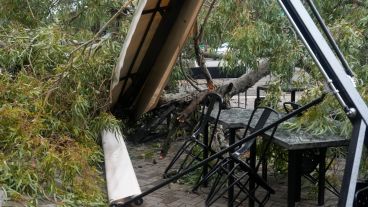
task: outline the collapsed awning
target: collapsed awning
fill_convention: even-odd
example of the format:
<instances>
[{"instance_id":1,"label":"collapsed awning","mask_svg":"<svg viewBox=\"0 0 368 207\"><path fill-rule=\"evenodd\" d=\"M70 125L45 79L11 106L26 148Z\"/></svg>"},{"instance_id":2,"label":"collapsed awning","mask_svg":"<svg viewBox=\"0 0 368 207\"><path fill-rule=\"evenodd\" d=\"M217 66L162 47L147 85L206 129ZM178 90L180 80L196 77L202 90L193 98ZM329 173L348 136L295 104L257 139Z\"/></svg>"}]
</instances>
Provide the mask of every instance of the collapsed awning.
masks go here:
<instances>
[{"instance_id":1,"label":"collapsed awning","mask_svg":"<svg viewBox=\"0 0 368 207\"><path fill-rule=\"evenodd\" d=\"M189 34L203 2L203 0L141 0L134 16L117 64L113 73L110 91L110 107L117 108L129 111L130 115L136 117L154 108L155 107L166 84L179 53Z\"/></svg>"}]
</instances>

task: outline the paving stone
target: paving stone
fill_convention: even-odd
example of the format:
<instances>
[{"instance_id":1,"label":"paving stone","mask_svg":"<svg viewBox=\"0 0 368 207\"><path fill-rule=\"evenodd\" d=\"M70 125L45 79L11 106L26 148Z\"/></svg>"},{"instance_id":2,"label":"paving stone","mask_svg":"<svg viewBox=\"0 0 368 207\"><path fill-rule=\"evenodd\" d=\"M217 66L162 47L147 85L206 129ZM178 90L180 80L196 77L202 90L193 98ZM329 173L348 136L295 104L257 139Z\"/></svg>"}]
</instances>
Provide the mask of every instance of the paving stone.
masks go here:
<instances>
[{"instance_id":1,"label":"paving stone","mask_svg":"<svg viewBox=\"0 0 368 207\"><path fill-rule=\"evenodd\" d=\"M205 207L206 192L207 194L211 188L200 188L197 193L191 193L191 186L187 185L183 185L176 183L172 183L144 198L144 205L139 207ZM170 161L174 153L174 149L181 144L174 142L171 150L166 158L161 160L157 157L154 158L158 161L156 165L152 165L152 159L137 159L133 160L133 165L136 166L136 171L140 183L143 190L150 188L162 182L162 176L163 172ZM275 175L270 168L269 176L268 180L272 188L276 190L276 194L272 195L269 201L266 205L268 207L282 207L286 206L287 200L287 175L279 176L281 175ZM296 206L303 207L317 206L316 192L312 192L312 197L307 191L311 191L313 185L303 179L302 197L301 202L296 203ZM325 206L336 206L338 198L328 191L326 189L325 194ZM221 198L212 205L212 207L222 207L227 206L227 201L225 198ZM135 150L144 150L144 147L149 148L149 146L132 147L129 150L131 155L135 153L140 154ZM245 201L243 206L247 206L248 202ZM137 167L137 166L141 166L141 168Z\"/></svg>"}]
</instances>

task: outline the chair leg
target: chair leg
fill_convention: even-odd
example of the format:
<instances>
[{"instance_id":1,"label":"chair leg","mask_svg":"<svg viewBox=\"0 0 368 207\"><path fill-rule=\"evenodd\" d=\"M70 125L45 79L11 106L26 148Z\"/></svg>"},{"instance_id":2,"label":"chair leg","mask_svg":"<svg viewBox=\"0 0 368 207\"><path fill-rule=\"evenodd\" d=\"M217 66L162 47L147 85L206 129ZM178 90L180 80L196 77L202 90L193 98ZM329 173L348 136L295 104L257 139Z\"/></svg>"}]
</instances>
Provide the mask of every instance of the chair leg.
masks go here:
<instances>
[{"instance_id":1,"label":"chair leg","mask_svg":"<svg viewBox=\"0 0 368 207\"><path fill-rule=\"evenodd\" d=\"M203 175L202 179L192 188L192 192L196 192L200 186L209 181L210 178L215 174L219 167L219 163L218 162L221 160L217 160L217 163L215 163L213 168L205 175Z\"/></svg>"},{"instance_id":2,"label":"chair leg","mask_svg":"<svg viewBox=\"0 0 368 207\"><path fill-rule=\"evenodd\" d=\"M191 150L186 151L186 156L184 160L181 164L179 169L178 172L183 171L181 170L186 169L190 166L196 161L201 161L201 159L200 157L202 153L201 151L196 154L193 153L194 148L197 146L196 143L193 143L193 144L190 149ZM192 159L191 160L188 158L192 157ZM189 163L186 162L189 161Z\"/></svg>"},{"instance_id":3,"label":"chair leg","mask_svg":"<svg viewBox=\"0 0 368 207\"><path fill-rule=\"evenodd\" d=\"M194 146L195 146L195 142L191 139L192 140L187 140L178 151L172 159L168 166L166 168L164 172L164 173L163 177L165 178L170 177L167 175L171 174L169 172L173 167L178 160L179 162L180 157L182 157L184 153L188 153L186 152L193 150ZM183 162L187 162L186 161L188 158L188 154L186 154L186 155ZM176 173L180 171L178 169ZM187 149L190 148L190 150ZM182 165L183 164L179 165L182 166Z\"/></svg>"},{"instance_id":4,"label":"chair leg","mask_svg":"<svg viewBox=\"0 0 368 207\"><path fill-rule=\"evenodd\" d=\"M227 166L230 163L227 163L227 165L222 165L222 168L224 172L227 176L225 177L221 175L221 173L218 174L219 180L223 179L223 182L222 180L221 184L216 183L213 185L206 201L211 205L212 204L215 202L225 194L229 191L228 190L236 185L236 182L230 183L228 183L229 178L232 177L233 180L237 181L234 177L234 172L236 168L235 166L231 171L228 171ZM221 187L226 185L227 183L227 186L224 191L223 189L225 188ZM216 197L214 196L219 195Z\"/></svg>"},{"instance_id":5,"label":"chair leg","mask_svg":"<svg viewBox=\"0 0 368 207\"><path fill-rule=\"evenodd\" d=\"M213 183L206 199L206 205L210 205L214 202L212 202L213 198L222 187L225 183L226 185L227 178L226 178L221 182L222 178L224 178L223 175L223 174L227 174L227 164L228 160L226 160L221 163L214 168L213 174L215 174L217 171L217 175ZM222 183L220 184L219 184L220 182Z\"/></svg>"},{"instance_id":6,"label":"chair leg","mask_svg":"<svg viewBox=\"0 0 368 207\"><path fill-rule=\"evenodd\" d=\"M177 152L172 159L169 164L166 168L164 172L164 176L167 175L168 172L173 166L179 158L185 151L184 149L185 149L190 142L190 140L186 141L185 142Z\"/></svg>"}]
</instances>

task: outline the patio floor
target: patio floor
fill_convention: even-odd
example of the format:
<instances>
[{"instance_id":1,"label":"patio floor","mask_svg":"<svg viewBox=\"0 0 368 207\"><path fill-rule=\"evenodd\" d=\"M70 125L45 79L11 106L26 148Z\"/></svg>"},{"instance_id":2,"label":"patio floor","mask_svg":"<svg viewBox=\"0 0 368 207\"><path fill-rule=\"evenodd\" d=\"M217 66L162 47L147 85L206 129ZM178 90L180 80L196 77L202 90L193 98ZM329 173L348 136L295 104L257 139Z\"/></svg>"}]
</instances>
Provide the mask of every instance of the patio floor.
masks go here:
<instances>
[{"instance_id":1,"label":"patio floor","mask_svg":"<svg viewBox=\"0 0 368 207\"><path fill-rule=\"evenodd\" d=\"M132 161L142 190L152 187L162 181L162 175L165 168L170 161L176 148L180 145L180 141L175 143L173 143L168 155L165 159L159 159L157 143L144 144L140 145L128 146L130 155L132 156ZM207 188L201 188L197 194L191 192L191 185L173 183L145 197L142 207L180 207L203 207L206 196ZM272 172L269 172L268 178L271 186L276 190L276 194L272 195L266 206L279 207L287 206L287 175L276 175ZM317 206L317 188L303 178L302 181L302 194L300 202L296 203L296 206L304 207ZM326 189L325 194L325 206L337 206L337 197L328 191ZM219 200L211 206L218 207L228 206L226 204L227 200L224 198Z\"/></svg>"}]
</instances>

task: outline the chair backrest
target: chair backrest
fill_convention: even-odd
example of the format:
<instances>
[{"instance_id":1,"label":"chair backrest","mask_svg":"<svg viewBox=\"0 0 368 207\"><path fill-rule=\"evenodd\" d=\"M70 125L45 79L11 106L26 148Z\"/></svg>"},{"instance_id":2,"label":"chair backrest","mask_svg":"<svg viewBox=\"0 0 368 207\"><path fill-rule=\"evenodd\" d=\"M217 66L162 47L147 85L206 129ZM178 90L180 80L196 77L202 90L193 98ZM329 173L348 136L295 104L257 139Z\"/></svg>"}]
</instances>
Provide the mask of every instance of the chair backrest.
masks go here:
<instances>
[{"instance_id":1,"label":"chair backrest","mask_svg":"<svg viewBox=\"0 0 368 207\"><path fill-rule=\"evenodd\" d=\"M356 191L354 199L354 207L364 207L368 206L368 182L366 181L362 181L364 182L357 182L356 189Z\"/></svg>"},{"instance_id":2,"label":"chair backrest","mask_svg":"<svg viewBox=\"0 0 368 207\"><path fill-rule=\"evenodd\" d=\"M263 128L263 127L276 121L280 118L280 114L271 108L267 107L256 107L251 114L251 115L248 121L247 126L244 133L242 138L245 138L248 134L248 132L256 131ZM255 141L256 138L255 138L245 143L236 151L236 155L239 155L250 149L250 148ZM275 128L269 129L271 130L271 134L270 138L271 140L277 128L277 126L273 127Z\"/></svg>"},{"instance_id":3,"label":"chair backrest","mask_svg":"<svg viewBox=\"0 0 368 207\"><path fill-rule=\"evenodd\" d=\"M214 112L215 114L214 113L215 120L211 122L215 125L214 126L213 130L215 130L218 124L218 122L221 111L223 99L222 98L219 94L212 92L208 93L202 101L201 104L202 108L201 111L201 115L199 121L195 127L193 132L192 137L196 137L205 130L205 129L207 125L210 120L211 113ZM210 140L213 140L214 133L212 131Z\"/></svg>"}]
</instances>

